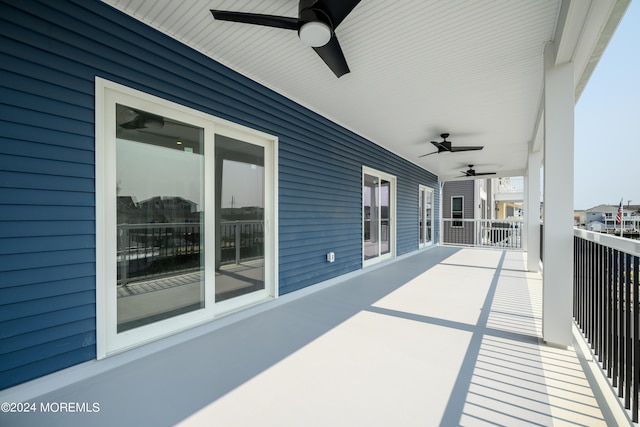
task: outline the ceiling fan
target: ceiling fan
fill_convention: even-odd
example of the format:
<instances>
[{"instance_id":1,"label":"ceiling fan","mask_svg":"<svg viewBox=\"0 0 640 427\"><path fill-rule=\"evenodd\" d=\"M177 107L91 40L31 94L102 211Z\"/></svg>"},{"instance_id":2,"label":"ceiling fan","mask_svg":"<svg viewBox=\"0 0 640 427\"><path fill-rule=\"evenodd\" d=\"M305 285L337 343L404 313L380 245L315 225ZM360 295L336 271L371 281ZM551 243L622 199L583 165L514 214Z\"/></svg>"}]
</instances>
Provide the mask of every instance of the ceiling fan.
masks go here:
<instances>
[{"instance_id":1,"label":"ceiling fan","mask_svg":"<svg viewBox=\"0 0 640 427\"><path fill-rule=\"evenodd\" d=\"M497 174L494 172L490 172L478 173L473 169L473 165L469 165L469 169L466 171L462 171L460 172L464 174L455 178L464 177L472 177L489 175L493 175Z\"/></svg>"},{"instance_id":2,"label":"ceiling fan","mask_svg":"<svg viewBox=\"0 0 640 427\"><path fill-rule=\"evenodd\" d=\"M273 27L298 31L299 38L307 45L313 48L320 57L333 72L338 77L350 72L343 53L335 34L335 30L361 0L299 0L298 18L259 14L214 10L210 10L215 19Z\"/></svg>"},{"instance_id":3,"label":"ceiling fan","mask_svg":"<svg viewBox=\"0 0 640 427\"><path fill-rule=\"evenodd\" d=\"M468 151L481 150L485 147L481 146L465 146L453 147L451 141L446 141L450 134L448 133L443 133L439 136L444 140L439 142L437 141L430 141L437 149L439 151L428 153L418 157L424 157L433 154L438 154L442 152L459 152Z\"/></svg>"}]
</instances>

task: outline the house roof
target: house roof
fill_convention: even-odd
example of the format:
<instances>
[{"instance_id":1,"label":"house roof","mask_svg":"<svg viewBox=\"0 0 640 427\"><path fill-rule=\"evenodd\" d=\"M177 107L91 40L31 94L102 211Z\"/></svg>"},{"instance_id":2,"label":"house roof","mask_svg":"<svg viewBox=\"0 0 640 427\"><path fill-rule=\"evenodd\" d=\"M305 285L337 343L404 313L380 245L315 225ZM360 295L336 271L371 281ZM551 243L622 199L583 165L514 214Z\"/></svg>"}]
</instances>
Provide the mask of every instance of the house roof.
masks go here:
<instances>
[{"instance_id":1,"label":"house roof","mask_svg":"<svg viewBox=\"0 0 640 427\"><path fill-rule=\"evenodd\" d=\"M246 0L188 0L182 1L102 0L113 6L295 101L438 175L442 181L453 177L470 164L506 176L522 175L526 169L528 148L541 149L541 130L543 78L543 50L546 43L555 41L557 48L556 63L574 61L576 99L582 91L628 5L629 0L568 1L556 0L499 0L488 2L421 0L405 0L398 2L371 0L360 2L338 27L336 33L351 71L338 79L311 49L301 43L295 31L215 20L208 9L215 9L297 17L298 2L291 0L254 1ZM436 150L429 141L440 141L440 133L449 133L454 146L481 145L486 148L478 151L420 156Z\"/></svg>"},{"instance_id":2,"label":"house roof","mask_svg":"<svg viewBox=\"0 0 640 427\"><path fill-rule=\"evenodd\" d=\"M602 204L586 210L587 213L613 213L617 212L618 205L610 205ZM640 205L628 205L624 204L622 209L625 211L629 211L636 212L640 211Z\"/></svg>"}]
</instances>

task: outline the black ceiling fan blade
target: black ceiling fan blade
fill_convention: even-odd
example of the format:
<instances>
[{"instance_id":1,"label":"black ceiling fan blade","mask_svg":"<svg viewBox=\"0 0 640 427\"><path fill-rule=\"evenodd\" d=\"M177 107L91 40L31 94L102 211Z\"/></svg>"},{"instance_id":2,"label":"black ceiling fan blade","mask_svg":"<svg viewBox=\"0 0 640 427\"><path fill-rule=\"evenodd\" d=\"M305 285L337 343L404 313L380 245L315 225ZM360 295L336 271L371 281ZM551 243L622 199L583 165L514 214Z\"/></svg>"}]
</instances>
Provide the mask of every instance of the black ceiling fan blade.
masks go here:
<instances>
[{"instance_id":1,"label":"black ceiling fan blade","mask_svg":"<svg viewBox=\"0 0 640 427\"><path fill-rule=\"evenodd\" d=\"M455 152L470 151L481 150L485 147L481 146L460 146L456 147L451 147L450 151Z\"/></svg>"},{"instance_id":2,"label":"black ceiling fan blade","mask_svg":"<svg viewBox=\"0 0 640 427\"><path fill-rule=\"evenodd\" d=\"M320 0L314 3L314 7L323 10L329 17L335 30L340 24L351 12L358 4L361 0Z\"/></svg>"},{"instance_id":3,"label":"black ceiling fan blade","mask_svg":"<svg viewBox=\"0 0 640 427\"><path fill-rule=\"evenodd\" d=\"M438 154L440 152L438 151L434 152L433 152L425 154L419 156L419 158L427 156L434 154Z\"/></svg>"},{"instance_id":4,"label":"black ceiling fan blade","mask_svg":"<svg viewBox=\"0 0 640 427\"><path fill-rule=\"evenodd\" d=\"M334 34L326 45L319 47L315 47L313 48L320 57L338 78L350 72L344 55L335 34Z\"/></svg>"},{"instance_id":5,"label":"black ceiling fan blade","mask_svg":"<svg viewBox=\"0 0 640 427\"><path fill-rule=\"evenodd\" d=\"M434 141L430 141L438 150L439 154L441 152L447 152L451 151L451 143L448 141L440 141L442 142Z\"/></svg>"},{"instance_id":6,"label":"black ceiling fan blade","mask_svg":"<svg viewBox=\"0 0 640 427\"><path fill-rule=\"evenodd\" d=\"M227 21L251 24L294 30L298 31L298 19L296 18L260 14L214 10L210 10L215 19Z\"/></svg>"},{"instance_id":7,"label":"black ceiling fan blade","mask_svg":"<svg viewBox=\"0 0 640 427\"><path fill-rule=\"evenodd\" d=\"M492 175L493 175L497 174L495 173L491 172L493 173L476 173L474 176Z\"/></svg>"}]
</instances>

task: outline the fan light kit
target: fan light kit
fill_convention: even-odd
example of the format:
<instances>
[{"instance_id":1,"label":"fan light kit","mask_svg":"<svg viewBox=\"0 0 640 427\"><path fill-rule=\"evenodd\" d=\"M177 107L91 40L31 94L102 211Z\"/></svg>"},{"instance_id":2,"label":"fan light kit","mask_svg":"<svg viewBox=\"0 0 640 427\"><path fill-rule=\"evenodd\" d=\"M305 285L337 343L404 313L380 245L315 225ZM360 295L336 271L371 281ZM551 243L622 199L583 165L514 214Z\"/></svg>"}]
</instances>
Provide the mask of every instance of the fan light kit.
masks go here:
<instances>
[{"instance_id":1,"label":"fan light kit","mask_svg":"<svg viewBox=\"0 0 640 427\"><path fill-rule=\"evenodd\" d=\"M311 47L320 47L326 45L330 40L332 35L331 28L323 22L316 21L306 23L299 29L299 37L303 43Z\"/></svg>"},{"instance_id":2,"label":"fan light kit","mask_svg":"<svg viewBox=\"0 0 640 427\"><path fill-rule=\"evenodd\" d=\"M250 13L215 10L210 10L215 20L227 21L272 27L297 31L300 39L303 43L313 48L320 57L336 76L339 77L350 72L349 68L335 33L336 29L358 4L361 0L299 0L298 18Z\"/></svg>"}]
</instances>

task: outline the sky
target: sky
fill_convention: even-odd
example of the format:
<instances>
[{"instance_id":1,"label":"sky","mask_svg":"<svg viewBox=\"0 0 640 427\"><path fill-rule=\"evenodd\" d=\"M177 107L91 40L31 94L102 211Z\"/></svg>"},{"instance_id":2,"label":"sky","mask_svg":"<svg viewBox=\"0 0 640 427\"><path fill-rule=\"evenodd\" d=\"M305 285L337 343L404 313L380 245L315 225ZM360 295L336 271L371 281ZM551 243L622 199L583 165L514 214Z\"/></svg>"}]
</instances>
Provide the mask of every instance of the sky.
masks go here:
<instances>
[{"instance_id":1,"label":"sky","mask_svg":"<svg viewBox=\"0 0 640 427\"><path fill-rule=\"evenodd\" d=\"M622 197L625 206L629 203L640 205L640 0L633 0L618 27L592 75L575 108L575 124L574 209L588 209L601 204L618 205Z\"/></svg>"},{"instance_id":2,"label":"sky","mask_svg":"<svg viewBox=\"0 0 640 427\"><path fill-rule=\"evenodd\" d=\"M118 138L116 146L116 167L118 196L133 196L138 203L156 196L178 196L196 203L201 211L204 206L203 176L204 170L204 156L174 149ZM223 164L222 187L222 208L235 207L264 207L264 177L264 167L225 159Z\"/></svg>"}]
</instances>

